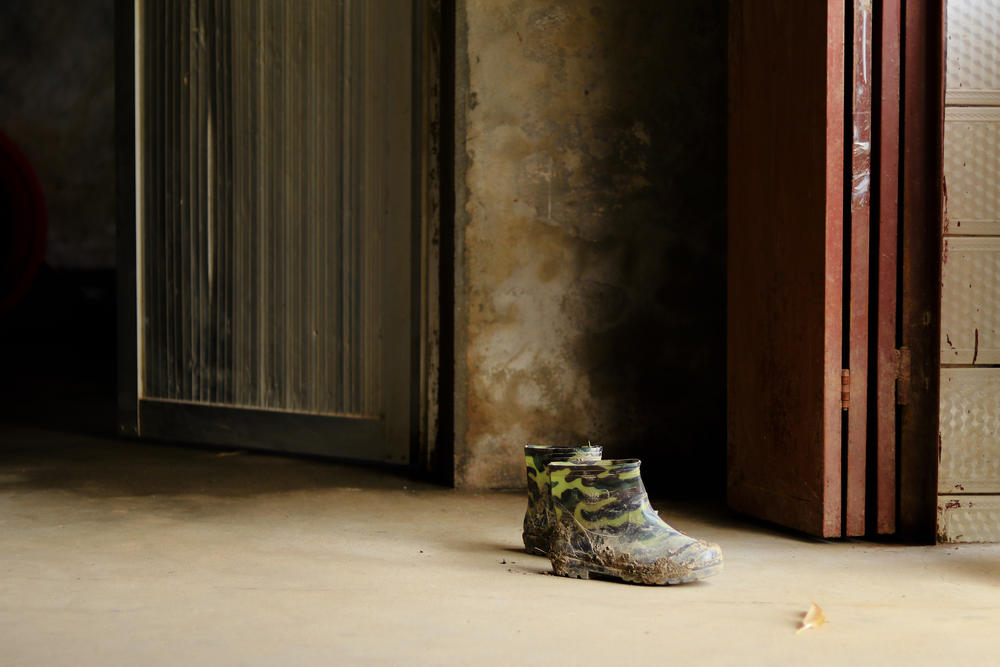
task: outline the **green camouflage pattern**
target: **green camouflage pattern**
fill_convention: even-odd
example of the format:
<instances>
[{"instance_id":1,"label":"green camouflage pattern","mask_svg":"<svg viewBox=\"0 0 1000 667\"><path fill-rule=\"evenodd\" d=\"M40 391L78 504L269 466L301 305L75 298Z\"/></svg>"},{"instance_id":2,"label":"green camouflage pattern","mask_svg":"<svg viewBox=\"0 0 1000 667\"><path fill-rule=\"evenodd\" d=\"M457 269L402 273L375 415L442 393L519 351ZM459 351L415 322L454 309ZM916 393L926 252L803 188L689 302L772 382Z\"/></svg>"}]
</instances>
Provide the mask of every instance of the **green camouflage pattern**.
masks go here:
<instances>
[{"instance_id":1,"label":"green camouflage pattern","mask_svg":"<svg viewBox=\"0 0 1000 667\"><path fill-rule=\"evenodd\" d=\"M586 579L592 574L608 576L634 583L655 584L673 584L694 581L717 574L722 568L722 554L719 546L689 537L664 522L650 504L640 474L640 461L632 459L577 463L571 462L551 462L548 467L550 490L555 520L549 555L555 574Z\"/></svg>"},{"instance_id":2,"label":"green camouflage pattern","mask_svg":"<svg viewBox=\"0 0 1000 667\"><path fill-rule=\"evenodd\" d=\"M525 452L528 504L523 523L523 532L522 536L526 551L544 556L548 554L554 518L549 487L549 480L546 466L553 461L599 461L603 452L601 446L561 447L552 447L537 445L525 445Z\"/></svg>"}]
</instances>

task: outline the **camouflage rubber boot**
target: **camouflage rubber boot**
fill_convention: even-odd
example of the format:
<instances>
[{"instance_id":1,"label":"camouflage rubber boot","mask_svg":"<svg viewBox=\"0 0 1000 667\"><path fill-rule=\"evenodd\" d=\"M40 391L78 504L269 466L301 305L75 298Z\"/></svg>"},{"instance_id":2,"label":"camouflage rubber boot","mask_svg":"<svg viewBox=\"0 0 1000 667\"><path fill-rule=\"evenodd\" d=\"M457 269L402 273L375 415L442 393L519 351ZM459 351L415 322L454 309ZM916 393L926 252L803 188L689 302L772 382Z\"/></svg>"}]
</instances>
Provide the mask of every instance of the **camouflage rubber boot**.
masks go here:
<instances>
[{"instance_id":1,"label":"camouflage rubber boot","mask_svg":"<svg viewBox=\"0 0 1000 667\"><path fill-rule=\"evenodd\" d=\"M555 574L586 579L591 574L610 576L632 583L655 584L674 584L694 581L717 574L722 568L722 554L719 546L689 537L664 522L650 504L641 479L638 460L626 459L582 463L554 462L549 464L550 487L556 520L549 555Z\"/></svg>"},{"instance_id":2,"label":"camouflage rubber boot","mask_svg":"<svg viewBox=\"0 0 1000 667\"><path fill-rule=\"evenodd\" d=\"M523 523L523 541L527 552L544 556L548 555L554 517L552 509L548 475L546 471L546 465L554 461L600 461L603 449L599 446L565 447L549 447L537 445L525 445L528 504Z\"/></svg>"}]
</instances>

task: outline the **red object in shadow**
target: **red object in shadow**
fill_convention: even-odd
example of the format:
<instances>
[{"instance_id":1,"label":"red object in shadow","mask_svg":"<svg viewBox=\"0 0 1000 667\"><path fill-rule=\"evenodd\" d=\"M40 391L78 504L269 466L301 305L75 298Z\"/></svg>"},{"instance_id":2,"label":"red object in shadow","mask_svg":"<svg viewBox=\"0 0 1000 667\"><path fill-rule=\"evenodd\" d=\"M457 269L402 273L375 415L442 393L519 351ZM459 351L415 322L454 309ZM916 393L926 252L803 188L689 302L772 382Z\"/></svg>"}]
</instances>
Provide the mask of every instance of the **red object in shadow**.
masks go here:
<instances>
[{"instance_id":1,"label":"red object in shadow","mask_svg":"<svg viewBox=\"0 0 1000 667\"><path fill-rule=\"evenodd\" d=\"M28 160L11 139L0 131L0 262L0 314L4 314L13 308L24 295L32 283L44 258L47 238L47 216L45 202L38 179Z\"/></svg>"}]
</instances>

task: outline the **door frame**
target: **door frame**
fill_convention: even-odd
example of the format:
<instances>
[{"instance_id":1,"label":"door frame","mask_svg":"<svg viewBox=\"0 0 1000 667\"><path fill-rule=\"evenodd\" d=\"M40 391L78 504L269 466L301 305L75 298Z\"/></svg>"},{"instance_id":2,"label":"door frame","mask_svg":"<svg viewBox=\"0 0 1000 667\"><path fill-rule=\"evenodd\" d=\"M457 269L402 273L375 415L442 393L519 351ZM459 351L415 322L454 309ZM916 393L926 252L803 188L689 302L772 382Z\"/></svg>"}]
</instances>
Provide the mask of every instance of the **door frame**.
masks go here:
<instances>
[{"instance_id":1,"label":"door frame","mask_svg":"<svg viewBox=\"0 0 1000 667\"><path fill-rule=\"evenodd\" d=\"M137 87L136 0L115 0L115 111L118 339L118 430L122 436L217 444L282 451L272 437L291 434L301 445L296 452L350 460L359 458L354 452L333 456L323 452L318 439L331 423L340 423L350 434L364 429L344 418L193 404L173 404L171 410L180 408L187 425L173 430L167 438L157 434L165 416L158 401L140 401L138 344L139 285L136 219L137 194ZM441 232L442 153L439 126L441 102L443 13L440 4L431 0L412 0L413 13L412 132L410 280L409 311L405 319L409 330L408 386L401 390L407 416L408 461L391 464L421 476L448 477L451 466L440 464L448 448L439 442L440 312L439 266L447 259L434 242ZM233 418L237 411L247 417L247 423L235 428ZM153 429L140 428L140 418Z\"/></svg>"}]
</instances>

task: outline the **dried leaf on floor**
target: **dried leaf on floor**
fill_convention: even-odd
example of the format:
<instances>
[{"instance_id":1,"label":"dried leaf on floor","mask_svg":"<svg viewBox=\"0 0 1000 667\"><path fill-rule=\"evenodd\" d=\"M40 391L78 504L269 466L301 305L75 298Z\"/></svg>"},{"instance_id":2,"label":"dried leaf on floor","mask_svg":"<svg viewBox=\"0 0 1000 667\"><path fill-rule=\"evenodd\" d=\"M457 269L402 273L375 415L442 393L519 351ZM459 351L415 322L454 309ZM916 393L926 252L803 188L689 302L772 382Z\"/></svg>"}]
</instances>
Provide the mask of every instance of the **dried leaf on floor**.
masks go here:
<instances>
[{"instance_id":1,"label":"dried leaf on floor","mask_svg":"<svg viewBox=\"0 0 1000 667\"><path fill-rule=\"evenodd\" d=\"M817 604L812 603L809 609L803 618L801 626L796 630L796 635L808 629L814 629L826 624L826 618L821 608Z\"/></svg>"}]
</instances>

